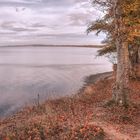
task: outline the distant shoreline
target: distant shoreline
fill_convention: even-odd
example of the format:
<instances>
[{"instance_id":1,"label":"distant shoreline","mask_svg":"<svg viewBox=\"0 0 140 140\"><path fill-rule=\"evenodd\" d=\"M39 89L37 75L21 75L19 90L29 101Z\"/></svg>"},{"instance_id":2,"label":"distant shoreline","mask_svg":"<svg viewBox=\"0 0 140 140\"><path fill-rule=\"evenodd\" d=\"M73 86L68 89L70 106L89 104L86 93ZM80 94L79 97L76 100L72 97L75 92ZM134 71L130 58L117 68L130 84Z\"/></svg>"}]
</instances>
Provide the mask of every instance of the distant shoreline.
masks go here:
<instances>
[{"instance_id":1,"label":"distant shoreline","mask_svg":"<svg viewBox=\"0 0 140 140\"><path fill-rule=\"evenodd\" d=\"M77 47L81 48L79 47L90 48L101 48L104 46L102 45L47 45L35 44L32 44L28 45L6 45L0 46L0 48L5 47L76 47L79 48Z\"/></svg>"}]
</instances>

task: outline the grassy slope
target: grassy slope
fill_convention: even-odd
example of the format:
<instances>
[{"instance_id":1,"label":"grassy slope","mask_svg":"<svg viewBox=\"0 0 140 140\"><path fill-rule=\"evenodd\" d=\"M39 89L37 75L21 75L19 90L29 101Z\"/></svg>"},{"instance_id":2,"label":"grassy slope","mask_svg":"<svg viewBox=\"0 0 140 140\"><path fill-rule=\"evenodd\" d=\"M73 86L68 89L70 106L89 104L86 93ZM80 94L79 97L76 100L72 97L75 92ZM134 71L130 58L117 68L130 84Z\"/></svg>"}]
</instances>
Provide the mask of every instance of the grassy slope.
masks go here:
<instances>
[{"instance_id":1,"label":"grassy slope","mask_svg":"<svg viewBox=\"0 0 140 140\"><path fill-rule=\"evenodd\" d=\"M138 104L140 100L140 81L132 81L130 85L131 89L131 93L130 95L133 102L137 103L137 105L134 105L126 109L119 107L111 106L113 107L103 107L103 102L111 98L111 93L112 85L114 80L110 77L101 79L96 82L97 83L92 84L92 79L90 76L90 84L85 87L81 92L82 93L72 98L64 98L56 100L51 101L47 101L43 104L37 107L29 107L24 109L20 112L15 115L0 122L0 140L52 140L97 140L117 140L128 139L139 140L140 136L140 107Z\"/></svg>"}]
</instances>

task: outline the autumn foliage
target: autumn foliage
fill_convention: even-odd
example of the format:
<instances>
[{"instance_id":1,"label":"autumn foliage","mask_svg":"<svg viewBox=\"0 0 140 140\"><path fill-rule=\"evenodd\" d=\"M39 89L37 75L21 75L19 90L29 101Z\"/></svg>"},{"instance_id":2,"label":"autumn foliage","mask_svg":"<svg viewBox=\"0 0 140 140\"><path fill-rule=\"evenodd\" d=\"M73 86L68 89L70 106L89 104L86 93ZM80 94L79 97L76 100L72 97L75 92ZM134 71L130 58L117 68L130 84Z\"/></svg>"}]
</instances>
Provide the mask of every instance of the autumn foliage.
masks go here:
<instances>
[{"instance_id":1,"label":"autumn foliage","mask_svg":"<svg viewBox=\"0 0 140 140\"><path fill-rule=\"evenodd\" d=\"M108 106L106 103L111 97L112 84L114 80L110 77L98 81L94 84L87 85L79 94L74 96L75 97L59 99L51 101L47 101L43 104L39 106L35 106L26 108L21 111L13 116L3 120L0 123L0 140L109 140L107 139L116 140L120 140L127 135L130 139L140 137L139 129L140 123L139 115L140 111L140 106L132 104L129 108L124 108L117 106ZM140 99L140 93L139 95L140 87L140 81L135 80L131 82L131 99L138 103ZM113 130L111 133L110 129Z\"/></svg>"}]
</instances>

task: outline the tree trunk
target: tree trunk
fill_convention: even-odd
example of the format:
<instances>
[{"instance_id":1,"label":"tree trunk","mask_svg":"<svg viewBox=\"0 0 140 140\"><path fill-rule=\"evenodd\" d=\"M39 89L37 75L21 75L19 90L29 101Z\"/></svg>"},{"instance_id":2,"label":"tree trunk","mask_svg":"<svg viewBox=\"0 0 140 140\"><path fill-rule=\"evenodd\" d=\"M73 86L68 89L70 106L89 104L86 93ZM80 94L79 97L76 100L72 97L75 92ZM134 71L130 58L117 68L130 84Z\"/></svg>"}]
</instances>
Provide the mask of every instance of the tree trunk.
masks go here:
<instances>
[{"instance_id":1,"label":"tree trunk","mask_svg":"<svg viewBox=\"0 0 140 140\"><path fill-rule=\"evenodd\" d=\"M116 42L117 50L117 54L118 60L117 69L116 82L113 92L113 102L114 100L116 104L123 105L127 105L128 103L128 95L129 89L128 91L129 81L129 55L128 46L127 42L116 41L118 42Z\"/></svg>"},{"instance_id":2,"label":"tree trunk","mask_svg":"<svg viewBox=\"0 0 140 140\"><path fill-rule=\"evenodd\" d=\"M116 81L115 85L113 89L113 97L112 97L114 102L119 105L124 105L128 104L128 91L129 73L129 55L128 46L127 37L123 31L124 28L125 30L125 25L123 21L123 17L122 14L123 12L121 6L121 0L115 0L114 3L114 11L115 29L115 34L116 38L115 42L117 50L117 68Z\"/></svg>"},{"instance_id":3,"label":"tree trunk","mask_svg":"<svg viewBox=\"0 0 140 140\"><path fill-rule=\"evenodd\" d=\"M133 45L129 52L130 58L130 63L131 61L130 66L130 74L131 78L137 78L137 74L136 73L137 69L137 65L139 62L139 56L138 52L139 50L139 46L135 45L134 47Z\"/></svg>"},{"instance_id":4,"label":"tree trunk","mask_svg":"<svg viewBox=\"0 0 140 140\"><path fill-rule=\"evenodd\" d=\"M140 47L139 45L138 52L138 63L140 63Z\"/></svg>"}]
</instances>

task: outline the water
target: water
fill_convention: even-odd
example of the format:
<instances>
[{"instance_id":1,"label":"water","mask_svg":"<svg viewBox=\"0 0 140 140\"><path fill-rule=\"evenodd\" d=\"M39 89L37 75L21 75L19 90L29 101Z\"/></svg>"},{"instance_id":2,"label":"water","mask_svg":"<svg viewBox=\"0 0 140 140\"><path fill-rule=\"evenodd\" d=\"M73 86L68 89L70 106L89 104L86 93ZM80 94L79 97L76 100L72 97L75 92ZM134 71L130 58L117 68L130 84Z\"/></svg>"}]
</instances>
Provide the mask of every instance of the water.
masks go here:
<instances>
[{"instance_id":1,"label":"water","mask_svg":"<svg viewBox=\"0 0 140 140\"><path fill-rule=\"evenodd\" d=\"M3 116L7 115L14 111L18 108L22 106L27 104L34 103L37 98L38 93L40 96L41 100L52 99L60 97L67 96L74 94L82 86L84 81L84 77L93 74L105 72L111 70L111 64L103 57L99 57L95 58L97 52L97 48L78 48L66 47L68 48L60 47L1 47L0 50L0 115Z\"/></svg>"}]
</instances>

